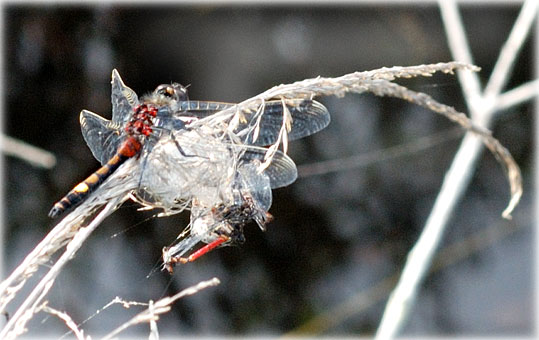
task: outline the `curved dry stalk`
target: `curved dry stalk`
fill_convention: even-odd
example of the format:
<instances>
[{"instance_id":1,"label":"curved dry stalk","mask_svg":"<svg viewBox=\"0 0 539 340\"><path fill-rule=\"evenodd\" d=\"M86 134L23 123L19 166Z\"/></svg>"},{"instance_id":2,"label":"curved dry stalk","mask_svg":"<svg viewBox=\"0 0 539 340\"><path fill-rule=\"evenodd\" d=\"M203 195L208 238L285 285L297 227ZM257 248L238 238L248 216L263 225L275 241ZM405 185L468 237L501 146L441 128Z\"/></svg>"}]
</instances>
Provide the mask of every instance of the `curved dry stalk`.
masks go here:
<instances>
[{"instance_id":1,"label":"curved dry stalk","mask_svg":"<svg viewBox=\"0 0 539 340\"><path fill-rule=\"evenodd\" d=\"M400 85L383 80L375 82L369 90L375 94L380 96L387 95L400 98L421 106L440 114L455 122L470 132L481 138L484 145L491 151L498 161L503 167L509 182L511 192L509 204L503 212L502 216L507 219L511 219L511 213L518 203L522 195L522 178L520 169L508 150L494 137L488 129L477 125L464 114L457 111L452 107L437 102L433 98L426 94L410 90Z\"/></svg>"},{"instance_id":2,"label":"curved dry stalk","mask_svg":"<svg viewBox=\"0 0 539 340\"><path fill-rule=\"evenodd\" d=\"M491 134L489 130L476 124L464 114L457 111L453 108L438 102L426 94L410 90L403 86L390 82L398 78L408 78L422 76L430 76L437 72L453 74L455 70L478 71L478 67L470 64L458 62L450 62L406 67L399 66L362 72L356 72L333 78L318 77L284 85L278 85L258 95L216 114L211 118L220 117L224 119L242 119L238 115L245 110L257 108L264 102L273 98L312 98L316 96L326 96L333 95L339 97L343 96L347 93L359 93L370 92L379 96L389 96L403 99L412 103L419 105L444 116L477 135L503 166L511 188L511 195L509 203L502 216L509 219L513 210L518 203L522 192L522 180L519 168L508 151ZM271 159L271 152L275 150L282 141L280 137L277 142L268 150L268 159ZM193 126L205 124L210 118L198 120ZM232 118L232 114L237 116Z\"/></svg>"}]
</instances>

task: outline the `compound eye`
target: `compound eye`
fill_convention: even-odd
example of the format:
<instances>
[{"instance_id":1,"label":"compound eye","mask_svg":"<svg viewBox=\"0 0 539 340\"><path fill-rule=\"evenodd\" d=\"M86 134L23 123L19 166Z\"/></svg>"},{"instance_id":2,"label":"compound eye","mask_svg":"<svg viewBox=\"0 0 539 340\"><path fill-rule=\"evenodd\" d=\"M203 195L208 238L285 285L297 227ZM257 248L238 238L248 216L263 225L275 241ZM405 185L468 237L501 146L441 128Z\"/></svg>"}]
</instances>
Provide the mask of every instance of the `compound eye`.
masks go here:
<instances>
[{"instance_id":1,"label":"compound eye","mask_svg":"<svg viewBox=\"0 0 539 340\"><path fill-rule=\"evenodd\" d=\"M168 85L165 89L165 95L170 97L174 97L175 93L175 92L174 88L173 88L169 86Z\"/></svg>"},{"instance_id":2,"label":"compound eye","mask_svg":"<svg viewBox=\"0 0 539 340\"><path fill-rule=\"evenodd\" d=\"M162 95L166 97L171 98L177 101L184 101L188 100L187 89L183 86L177 83L172 83L174 84L165 84L158 86L154 92L160 95Z\"/></svg>"},{"instance_id":3,"label":"compound eye","mask_svg":"<svg viewBox=\"0 0 539 340\"><path fill-rule=\"evenodd\" d=\"M172 97L174 94L174 90L171 86L167 84L162 84L164 85L159 85L154 92L161 95L168 97Z\"/></svg>"}]
</instances>

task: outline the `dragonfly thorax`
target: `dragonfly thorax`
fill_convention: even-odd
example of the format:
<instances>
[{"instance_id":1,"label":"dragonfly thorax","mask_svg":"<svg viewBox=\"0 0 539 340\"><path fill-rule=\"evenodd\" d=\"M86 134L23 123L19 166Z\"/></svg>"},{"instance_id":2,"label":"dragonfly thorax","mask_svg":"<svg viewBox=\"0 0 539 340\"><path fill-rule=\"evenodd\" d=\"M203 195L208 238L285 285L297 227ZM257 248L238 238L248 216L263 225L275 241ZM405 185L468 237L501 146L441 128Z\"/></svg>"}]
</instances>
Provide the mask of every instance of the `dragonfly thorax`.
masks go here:
<instances>
[{"instance_id":1,"label":"dragonfly thorax","mask_svg":"<svg viewBox=\"0 0 539 340\"><path fill-rule=\"evenodd\" d=\"M153 118L156 117L158 109L154 105L148 104L144 104L135 106L133 115L129 121L126 125L125 129L126 133L130 136L138 136L142 135L147 136L152 132Z\"/></svg>"}]
</instances>

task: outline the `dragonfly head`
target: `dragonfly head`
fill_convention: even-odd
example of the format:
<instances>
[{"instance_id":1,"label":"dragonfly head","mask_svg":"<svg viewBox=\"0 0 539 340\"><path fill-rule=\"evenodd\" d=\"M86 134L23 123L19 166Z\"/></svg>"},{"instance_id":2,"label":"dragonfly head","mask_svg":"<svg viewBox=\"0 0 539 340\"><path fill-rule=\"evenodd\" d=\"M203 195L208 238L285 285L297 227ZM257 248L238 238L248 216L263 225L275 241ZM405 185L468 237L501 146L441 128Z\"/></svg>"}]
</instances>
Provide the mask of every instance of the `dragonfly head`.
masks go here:
<instances>
[{"instance_id":1,"label":"dragonfly head","mask_svg":"<svg viewBox=\"0 0 539 340\"><path fill-rule=\"evenodd\" d=\"M155 89L154 94L162 95L162 96L178 101L187 101L188 99L187 88L182 85L178 83L173 83L171 84L164 84L160 85Z\"/></svg>"}]
</instances>

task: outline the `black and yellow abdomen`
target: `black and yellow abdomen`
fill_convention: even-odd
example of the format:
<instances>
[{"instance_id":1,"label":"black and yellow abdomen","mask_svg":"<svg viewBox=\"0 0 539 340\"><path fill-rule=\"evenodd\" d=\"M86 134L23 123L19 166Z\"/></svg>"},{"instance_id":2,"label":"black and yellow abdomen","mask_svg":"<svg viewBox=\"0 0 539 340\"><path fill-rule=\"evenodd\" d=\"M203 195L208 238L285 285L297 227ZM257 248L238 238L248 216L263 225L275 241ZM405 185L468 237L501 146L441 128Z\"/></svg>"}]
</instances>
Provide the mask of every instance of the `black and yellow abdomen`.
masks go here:
<instances>
[{"instance_id":1,"label":"black and yellow abdomen","mask_svg":"<svg viewBox=\"0 0 539 340\"><path fill-rule=\"evenodd\" d=\"M72 190L53 206L48 215L50 218L55 218L62 214L65 211L79 204L92 192L112 174L116 169L128 159L138 154L141 148L141 143L134 137L129 137L122 144L114 156L104 165L87 178L72 189Z\"/></svg>"}]
</instances>

